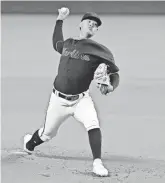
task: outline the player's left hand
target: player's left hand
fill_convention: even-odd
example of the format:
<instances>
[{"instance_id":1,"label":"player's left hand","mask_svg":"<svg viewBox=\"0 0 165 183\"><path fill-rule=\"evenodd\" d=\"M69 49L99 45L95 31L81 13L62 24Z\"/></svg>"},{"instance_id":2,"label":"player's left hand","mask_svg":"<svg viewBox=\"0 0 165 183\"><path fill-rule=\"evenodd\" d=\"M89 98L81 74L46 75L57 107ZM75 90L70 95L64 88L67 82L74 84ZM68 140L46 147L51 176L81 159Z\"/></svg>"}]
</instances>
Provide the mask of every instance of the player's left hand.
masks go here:
<instances>
[{"instance_id":1,"label":"player's left hand","mask_svg":"<svg viewBox=\"0 0 165 183\"><path fill-rule=\"evenodd\" d=\"M107 65L103 63L102 64L101 63L95 71L94 75L94 79L96 83L98 88L100 89L101 94L106 95L114 90L113 86L111 85L110 78L109 74L107 74Z\"/></svg>"},{"instance_id":2,"label":"player's left hand","mask_svg":"<svg viewBox=\"0 0 165 183\"><path fill-rule=\"evenodd\" d=\"M110 93L111 92L113 92L113 86L111 85L102 84L98 84L98 86L102 95L106 95Z\"/></svg>"}]
</instances>

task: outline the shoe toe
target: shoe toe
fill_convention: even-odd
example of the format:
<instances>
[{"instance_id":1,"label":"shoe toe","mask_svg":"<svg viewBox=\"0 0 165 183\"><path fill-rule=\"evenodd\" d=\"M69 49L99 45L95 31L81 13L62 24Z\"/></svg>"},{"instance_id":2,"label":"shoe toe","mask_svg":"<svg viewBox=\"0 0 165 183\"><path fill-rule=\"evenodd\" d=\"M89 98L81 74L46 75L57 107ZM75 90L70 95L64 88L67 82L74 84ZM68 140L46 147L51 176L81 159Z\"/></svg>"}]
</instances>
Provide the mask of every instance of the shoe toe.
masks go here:
<instances>
[{"instance_id":1,"label":"shoe toe","mask_svg":"<svg viewBox=\"0 0 165 183\"><path fill-rule=\"evenodd\" d=\"M108 174L109 174L107 169L103 167L95 167L94 166L93 171L97 176L108 176Z\"/></svg>"},{"instance_id":2,"label":"shoe toe","mask_svg":"<svg viewBox=\"0 0 165 183\"><path fill-rule=\"evenodd\" d=\"M28 150L26 147L27 142L31 139L32 135L28 134L24 136L24 151L28 153L28 154L32 154L32 151Z\"/></svg>"}]
</instances>

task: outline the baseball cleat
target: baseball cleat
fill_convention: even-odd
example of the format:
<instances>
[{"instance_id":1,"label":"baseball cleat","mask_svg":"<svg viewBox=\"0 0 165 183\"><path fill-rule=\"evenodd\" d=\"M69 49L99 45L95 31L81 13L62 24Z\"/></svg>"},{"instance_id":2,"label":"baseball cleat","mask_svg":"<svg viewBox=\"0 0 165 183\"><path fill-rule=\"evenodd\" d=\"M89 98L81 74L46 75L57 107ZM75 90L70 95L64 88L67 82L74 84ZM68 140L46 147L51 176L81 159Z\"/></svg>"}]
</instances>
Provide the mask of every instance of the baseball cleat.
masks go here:
<instances>
[{"instance_id":1,"label":"baseball cleat","mask_svg":"<svg viewBox=\"0 0 165 183\"><path fill-rule=\"evenodd\" d=\"M23 147L25 152L29 153L27 154L32 154L34 152L29 150L28 150L26 146L27 142L32 138L32 135L28 134L24 136L24 147Z\"/></svg>"},{"instance_id":2,"label":"baseball cleat","mask_svg":"<svg viewBox=\"0 0 165 183\"><path fill-rule=\"evenodd\" d=\"M95 159L93 163L93 173L98 176L105 177L109 175L107 174L109 174L107 169L104 167L102 162L101 159Z\"/></svg>"}]
</instances>

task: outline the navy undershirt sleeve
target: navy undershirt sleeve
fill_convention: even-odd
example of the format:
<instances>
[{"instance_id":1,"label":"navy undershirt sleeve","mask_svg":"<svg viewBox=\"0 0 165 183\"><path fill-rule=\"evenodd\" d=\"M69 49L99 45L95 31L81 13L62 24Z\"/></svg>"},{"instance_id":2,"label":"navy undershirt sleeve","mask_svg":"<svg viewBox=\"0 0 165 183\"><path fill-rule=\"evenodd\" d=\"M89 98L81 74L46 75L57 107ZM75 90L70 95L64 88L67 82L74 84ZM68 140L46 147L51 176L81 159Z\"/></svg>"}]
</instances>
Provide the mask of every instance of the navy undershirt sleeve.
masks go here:
<instances>
[{"instance_id":1,"label":"navy undershirt sleeve","mask_svg":"<svg viewBox=\"0 0 165 183\"><path fill-rule=\"evenodd\" d=\"M53 48L58 52L61 54L62 54L63 47L64 41L62 28L63 22L62 20L57 20L56 23L53 34L53 41L52 39L53 43Z\"/></svg>"}]
</instances>

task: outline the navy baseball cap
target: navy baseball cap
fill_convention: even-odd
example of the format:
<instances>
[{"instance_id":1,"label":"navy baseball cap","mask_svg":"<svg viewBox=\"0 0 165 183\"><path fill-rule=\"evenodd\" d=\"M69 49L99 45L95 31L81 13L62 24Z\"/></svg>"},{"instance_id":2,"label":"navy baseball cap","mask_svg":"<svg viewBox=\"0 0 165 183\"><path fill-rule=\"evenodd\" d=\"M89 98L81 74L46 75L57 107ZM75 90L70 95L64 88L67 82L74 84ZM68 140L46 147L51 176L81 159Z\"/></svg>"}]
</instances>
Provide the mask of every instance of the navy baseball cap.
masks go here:
<instances>
[{"instance_id":1,"label":"navy baseball cap","mask_svg":"<svg viewBox=\"0 0 165 183\"><path fill-rule=\"evenodd\" d=\"M97 14L93 12L88 12L86 13L85 13L81 20L82 21L88 19L96 21L99 27L102 23L101 20Z\"/></svg>"}]
</instances>

